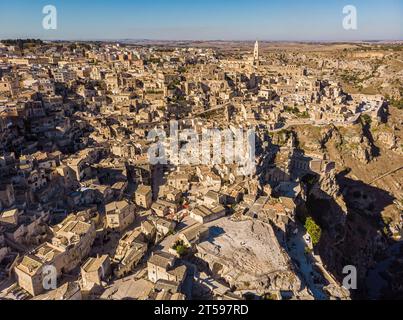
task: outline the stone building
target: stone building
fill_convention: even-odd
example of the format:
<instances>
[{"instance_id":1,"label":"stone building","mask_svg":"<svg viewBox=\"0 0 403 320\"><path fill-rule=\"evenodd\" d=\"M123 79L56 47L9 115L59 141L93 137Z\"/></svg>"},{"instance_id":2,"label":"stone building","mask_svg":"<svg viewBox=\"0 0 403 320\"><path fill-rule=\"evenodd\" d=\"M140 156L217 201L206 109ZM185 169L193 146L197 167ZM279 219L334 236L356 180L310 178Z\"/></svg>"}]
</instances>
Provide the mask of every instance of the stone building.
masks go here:
<instances>
[{"instance_id":1,"label":"stone building","mask_svg":"<svg viewBox=\"0 0 403 320\"><path fill-rule=\"evenodd\" d=\"M140 261L143 257L147 251L148 246L144 241L144 236L140 228L138 228L132 231L129 231L120 239L113 259L116 264L117 262L117 267L114 272L117 277L120 277L125 275L132 271L134 268Z\"/></svg>"},{"instance_id":2,"label":"stone building","mask_svg":"<svg viewBox=\"0 0 403 320\"><path fill-rule=\"evenodd\" d=\"M111 271L111 265L110 260L108 255L103 255L95 258L91 257L87 260L81 268L81 272L82 282L83 288L90 288L96 285L101 286L102 282L106 280Z\"/></svg>"},{"instance_id":3,"label":"stone building","mask_svg":"<svg viewBox=\"0 0 403 320\"><path fill-rule=\"evenodd\" d=\"M142 185L140 185L137 189L135 193L135 204L139 206L146 209L150 209L150 208L152 204L152 190L150 186Z\"/></svg>"},{"instance_id":4,"label":"stone building","mask_svg":"<svg viewBox=\"0 0 403 320\"><path fill-rule=\"evenodd\" d=\"M155 283L159 280L164 280L173 281L181 284L184 280L186 276L187 272L186 266L182 265L176 266L176 257L168 253L160 251L161 252L155 252L150 258L147 263L148 275L149 280Z\"/></svg>"},{"instance_id":5,"label":"stone building","mask_svg":"<svg viewBox=\"0 0 403 320\"><path fill-rule=\"evenodd\" d=\"M46 287L44 284L46 280L46 276L51 276L51 272L55 271L55 275L58 279L64 274L70 272L78 266L84 258L88 255L95 237L95 228L93 223L85 222L83 218L77 216L71 215L60 224L53 228L54 235L51 242L46 242L38 247L30 253L22 257L21 261L14 267L18 285L33 296L35 296L45 291Z\"/></svg>"},{"instance_id":6,"label":"stone building","mask_svg":"<svg viewBox=\"0 0 403 320\"><path fill-rule=\"evenodd\" d=\"M210 222L225 216L225 209L222 205L218 205L212 208L209 208L203 205L197 207L190 212L190 217L195 220L202 224Z\"/></svg>"},{"instance_id":7,"label":"stone building","mask_svg":"<svg viewBox=\"0 0 403 320\"><path fill-rule=\"evenodd\" d=\"M106 222L107 228L114 230L121 231L125 230L128 226L134 222L135 218L135 210L134 205L125 200L121 200L123 201L114 202L107 204L105 208L106 212Z\"/></svg>"}]
</instances>

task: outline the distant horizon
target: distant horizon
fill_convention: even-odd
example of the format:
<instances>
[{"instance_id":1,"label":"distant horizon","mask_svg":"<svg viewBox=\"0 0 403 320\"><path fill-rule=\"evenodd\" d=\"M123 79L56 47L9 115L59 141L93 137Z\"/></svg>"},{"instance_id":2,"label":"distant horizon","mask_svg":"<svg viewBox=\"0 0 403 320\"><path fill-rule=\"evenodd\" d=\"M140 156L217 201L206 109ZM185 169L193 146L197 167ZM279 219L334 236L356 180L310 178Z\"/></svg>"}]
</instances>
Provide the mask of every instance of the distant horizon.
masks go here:
<instances>
[{"instance_id":1,"label":"distant horizon","mask_svg":"<svg viewBox=\"0 0 403 320\"><path fill-rule=\"evenodd\" d=\"M237 0L204 1L166 0L141 1L137 0L89 0L84 2L77 0L15 0L0 3L0 39L32 38L57 41L102 41L143 39L149 41L255 41L300 42L324 42L387 41L403 41L403 1L395 0L330 0L326 1L314 0L251 0L247 1ZM57 9L57 28L48 30L43 27L43 21L47 14L42 12L48 4ZM347 14L343 12L344 7L353 5L357 11L357 28L349 29L344 28L343 22Z\"/></svg>"},{"instance_id":2,"label":"distant horizon","mask_svg":"<svg viewBox=\"0 0 403 320\"><path fill-rule=\"evenodd\" d=\"M257 39L189 39L158 39L136 38L128 38L94 39L48 39L37 38L26 37L22 38L1 38L0 42L5 41L12 40L39 40L43 42L122 42L126 41L139 42L235 42L253 42L257 41L263 43L358 43L362 42L366 43L377 42L403 42L403 38L401 39L369 39L347 40L279 40Z\"/></svg>"}]
</instances>

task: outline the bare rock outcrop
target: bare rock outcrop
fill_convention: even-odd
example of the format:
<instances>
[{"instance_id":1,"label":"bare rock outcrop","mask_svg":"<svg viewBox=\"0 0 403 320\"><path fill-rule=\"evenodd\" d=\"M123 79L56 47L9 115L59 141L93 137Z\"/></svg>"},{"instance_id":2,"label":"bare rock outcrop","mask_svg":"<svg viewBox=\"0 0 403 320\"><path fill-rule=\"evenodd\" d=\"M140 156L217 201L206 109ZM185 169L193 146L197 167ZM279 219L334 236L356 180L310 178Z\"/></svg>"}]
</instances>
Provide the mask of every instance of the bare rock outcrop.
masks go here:
<instances>
[{"instance_id":1,"label":"bare rock outcrop","mask_svg":"<svg viewBox=\"0 0 403 320\"><path fill-rule=\"evenodd\" d=\"M215 276L224 279L229 285L237 290L247 290L262 293L275 290L299 292L302 286L301 282L295 271L291 260L278 241L275 233L271 225L260 221L250 220L240 221L236 222L229 219L223 219L214 223L213 229L223 230L222 234L197 245L198 257L208 263L211 271Z\"/></svg>"},{"instance_id":2,"label":"bare rock outcrop","mask_svg":"<svg viewBox=\"0 0 403 320\"><path fill-rule=\"evenodd\" d=\"M353 143L355 144L355 148L351 149L351 154L354 159L356 159L365 164L369 163L374 157L372 153L372 148L371 144L369 140L366 136L362 136L360 137L356 137L359 139L354 139Z\"/></svg>"},{"instance_id":3,"label":"bare rock outcrop","mask_svg":"<svg viewBox=\"0 0 403 320\"><path fill-rule=\"evenodd\" d=\"M347 207L340 190L340 187L337 181L336 176L336 171L332 170L331 172L325 174L320 177L318 182L314 185L310 193L315 199L328 200L334 200L340 207L345 214L347 214Z\"/></svg>"},{"instance_id":4,"label":"bare rock outcrop","mask_svg":"<svg viewBox=\"0 0 403 320\"><path fill-rule=\"evenodd\" d=\"M327 285L324 289L328 294L331 300L350 300L350 292L346 289L343 287L332 284Z\"/></svg>"}]
</instances>

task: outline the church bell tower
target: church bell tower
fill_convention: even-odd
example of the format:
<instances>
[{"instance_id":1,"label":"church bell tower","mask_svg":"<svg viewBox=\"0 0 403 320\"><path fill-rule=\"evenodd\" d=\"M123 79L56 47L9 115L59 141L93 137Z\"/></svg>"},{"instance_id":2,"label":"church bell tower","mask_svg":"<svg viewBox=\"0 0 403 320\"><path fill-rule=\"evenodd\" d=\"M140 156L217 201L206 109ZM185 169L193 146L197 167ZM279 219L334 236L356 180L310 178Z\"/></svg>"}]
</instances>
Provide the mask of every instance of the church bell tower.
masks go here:
<instances>
[{"instance_id":1,"label":"church bell tower","mask_svg":"<svg viewBox=\"0 0 403 320\"><path fill-rule=\"evenodd\" d=\"M254 47L253 62L255 66L259 65L259 45L258 41L256 41Z\"/></svg>"}]
</instances>

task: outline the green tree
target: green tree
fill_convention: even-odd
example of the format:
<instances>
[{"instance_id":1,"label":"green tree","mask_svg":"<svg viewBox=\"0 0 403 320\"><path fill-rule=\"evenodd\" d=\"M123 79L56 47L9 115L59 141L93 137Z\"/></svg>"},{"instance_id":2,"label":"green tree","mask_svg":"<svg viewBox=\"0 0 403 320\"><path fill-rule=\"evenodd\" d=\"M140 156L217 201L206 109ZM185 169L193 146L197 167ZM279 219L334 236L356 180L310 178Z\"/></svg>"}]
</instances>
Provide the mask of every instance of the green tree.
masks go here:
<instances>
[{"instance_id":1,"label":"green tree","mask_svg":"<svg viewBox=\"0 0 403 320\"><path fill-rule=\"evenodd\" d=\"M188 250L188 249L184 244L182 240L178 240L174 245L173 248L178 254L178 255L182 257L183 256L187 254Z\"/></svg>"},{"instance_id":2,"label":"green tree","mask_svg":"<svg viewBox=\"0 0 403 320\"><path fill-rule=\"evenodd\" d=\"M313 245L317 245L319 243L321 236L322 231L321 230L320 226L316 224L314 220L310 217L308 217L305 222L305 227L312 240Z\"/></svg>"}]
</instances>

